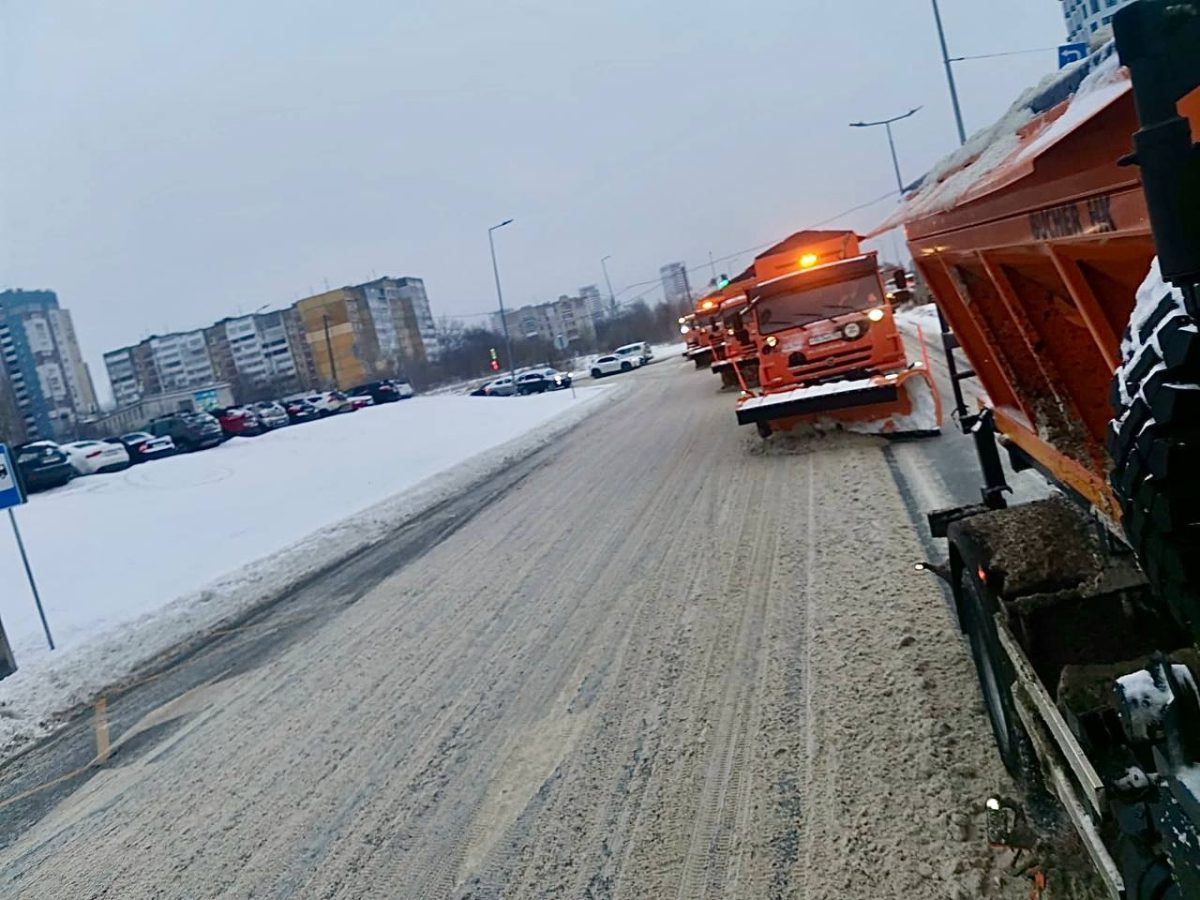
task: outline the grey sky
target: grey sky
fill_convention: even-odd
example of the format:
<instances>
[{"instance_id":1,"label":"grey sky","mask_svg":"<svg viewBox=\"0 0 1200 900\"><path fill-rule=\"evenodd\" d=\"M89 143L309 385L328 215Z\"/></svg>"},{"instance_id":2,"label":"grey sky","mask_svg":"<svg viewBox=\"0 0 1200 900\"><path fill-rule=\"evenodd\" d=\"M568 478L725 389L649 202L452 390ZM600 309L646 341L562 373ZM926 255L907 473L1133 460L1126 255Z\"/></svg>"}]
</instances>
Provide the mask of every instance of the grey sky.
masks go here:
<instances>
[{"instance_id":1,"label":"grey sky","mask_svg":"<svg viewBox=\"0 0 1200 900\"><path fill-rule=\"evenodd\" d=\"M286 304L312 291L388 274L424 276L436 316L484 312L495 304L485 228L509 216L518 220L497 237L506 294L513 305L550 298L602 279L598 259L608 253L615 288L654 278L661 263L680 258L696 269L708 258L771 240L885 192L894 184L883 133L851 130L846 123L926 107L896 130L906 176L914 177L957 143L927 0L681 2L532 0L514 2L367 0L87 0L0 0L0 105L5 119L0 200L0 286L55 288L71 310L98 383L103 352L155 332L200 326L227 314ZM1065 31L1057 0L941 0L954 55L1055 46ZM958 64L968 131L996 118L1021 89L1056 65L1053 52ZM883 217L885 204L843 220L864 230Z\"/></svg>"}]
</instances>

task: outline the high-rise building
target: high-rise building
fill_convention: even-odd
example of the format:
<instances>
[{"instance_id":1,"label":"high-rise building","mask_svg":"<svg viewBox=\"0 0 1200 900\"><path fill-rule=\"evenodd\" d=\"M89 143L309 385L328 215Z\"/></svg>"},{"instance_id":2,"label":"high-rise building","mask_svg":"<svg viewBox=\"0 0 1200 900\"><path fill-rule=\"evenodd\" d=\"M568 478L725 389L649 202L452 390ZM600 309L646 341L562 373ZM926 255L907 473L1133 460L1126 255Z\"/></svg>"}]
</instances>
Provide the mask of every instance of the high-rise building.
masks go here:
<instances>
[{"instance_id":1,"label":"high-rise building","mask_svg":"<svg viewBox=\"0 0 1200 900\"><path fill-rule=\"evenodd\" d=\"M0 365L0 442L5 442L11 446L21 444L28 439L21 412L19 407L5 366Z\"/></svg>"},{"instance_id":2,"label":"high-rise building","mask_svg":"<svg viewBox=\"0 0 1200 900\"><path fill-rule=\"evenodd\" d=\"M227 318L202 329L147 338L137 344L104 353L104 360L117 408L122 408L159 395L218 384L229 384L240 403L255 392L280 393L305 389L314 383L311 359L295 311L288 310Z\"/></svg>"},{"instance_id":3,"label":"high-rise building","mask_svg":"<svg viewBox=\"0 0 1200 900\"><path fill-rule=\"evenodd\" d=\"M280 394L304 389L309 383L309 367L306 363L297 330L288 321L296 315L291 309L229 318L220 321L204 330L217 381L232 383L238 400L245 400L245 395L262 392Z\"/></svg>"},{"instance_id":4,"label":"high-rise building","mask_svg":"<svg viewBox=\"0 0 1200 900\"><path fill-rule=\"evenodd\" d=\"M579 297L583 300L592 319L596 321L605 318L607 314L607 306L601 293L595 284L583 286L579 290Z\"/></svg>"},{"instance_id":5,"label":"high-rise building","mask_svg":"<svg viewBox=\"0 0 1200 900\"><path fill-rule=\"evenodd\" d=\"M679 309L687 309L691 307L693 301L686 268L682 262L673 262L660 267L660 276L664 294L664 300L669 306Z\"/></svg>"},{"instance_id":6,"label":"high-rise building","mask_svg":"<svg viewBox=\"0 0 1200 900\"><path fill-rule=\"evenodd\" d=\"M423 347L425 359L430 362L437 362L440 352L437 330L424 283L421 278L405 276L394 279L398 297L403 308L405 327L415 356L417 352L416 347L418 343Z\"/></svg>"},{"instance_id":7,"label":"high-rise building","mask_svg":"<svg viewBox=\"0 0 1200 900\"><path fill-rule=\"evenodd\" d=\"M571 344L581 341L588 342L595 338L595 321L588 303L584 298L563 295L557 300L505 311L504 318L507 322L509 335L513 339L539 339L552 342L561 335ZM495 332L502 333L504 322L497 313L492 315L492 327Z\"/></svg>"},{"instance_id":8,"label":"high-rise building","mask_svg":"<svg viewBox=\"0 0 1200 900\"><path fill-rule=\"evenodd\" d=\"M44 438L67 439L75 437L79 420L96 412L96 398L90 375L82 357L69 312L59 306L57 295L49 290L7 290L0 293L0 352L26 437L30 439Z\"/></svg>"},{"instance_id":9,"label":"high-rise building","mask_svg":"<svg viewBox=\"0 0 1200 900\"><path fill-rule=\"evenodd\" d=\"M1102 28L1110 24L1113 16L1117 10L1133 0L1060 0L1067 25L1068 40L1072 42L1087 42Z\"/></svg>"},{"instance_id":10,"label":"high-rise building","mask_svg":"<svg viewBox=\"0 0 1200 900\"><path fill-rule=\"evenodd\" d=\"M343 287L297 301L294 307L299 316L305 339L309 345L316 376L321 383L343 388L349 388L378 376L387 375L388 360L382 356L372 313L362 289L354 287Z\"/></svg>"},{"instance_id":11,"label":"high-rise building","mask_svg":"<svg viewBox=\"0 0 1200 900\"><path fill-rule=\"evenodd\" d=\"M409 365L420 365L436 360L440 351L436 328L422 279L409 277L394 278L386 276L354 287L364 295L374 324L383 363L395 373L404 372Z\"/></svg>"}]
</instances>

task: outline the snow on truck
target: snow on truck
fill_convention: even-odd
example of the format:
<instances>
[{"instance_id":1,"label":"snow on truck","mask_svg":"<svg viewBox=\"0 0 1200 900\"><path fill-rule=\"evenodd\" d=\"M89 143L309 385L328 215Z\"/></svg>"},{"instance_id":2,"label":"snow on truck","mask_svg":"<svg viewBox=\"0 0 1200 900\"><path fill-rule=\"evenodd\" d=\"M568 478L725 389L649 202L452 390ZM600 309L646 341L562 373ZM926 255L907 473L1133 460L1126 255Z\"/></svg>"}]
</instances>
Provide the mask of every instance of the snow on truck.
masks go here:
<instances>
[{"instance_id":1,"label":"snow on truck","mask_svg":"<svg viewBox=\"0 0 1200 900\"><path fill-rule=\"evenodd\" d=\"M1025 790L1026 804L1074 827L1114 898L1200 898L1200 652L1200 249L1200 147L1200 2L1138 0L1115 14L1113 44L1026 94L1005 118L936 168L883 228L903 223L913 257L949 327L946 336L961 426L974 440L984 481L979 505L929 513L933 535L948 539L948 566L931 567L949 580L960 624L967 636L999 754ZM1009 507L1002 449L1015 470L1037 469L1060 491L1055 498ZM959 381L978 377L989 399L978 410L965 409ZM1008 801L988 800L998 818L1014 812ZM953 352L960 347L973 371L959 371Z\"/></svg>"},{"instance_id":2,"label":"snow on truck","mask_svg":"<svg viewBox=\"0 0 1200 900\"><path fill-rule=\"evenodd\" d=\"M746 382L737 405L737 423L755 425L764 438L802 423L833 422L850 429L886 433L933 433L941 426L941 401L926 361L909 364L874 252L863 253L858 235L851 231L805 231L794 234L756 258L743 321L748 337L758 348L758 393Z\"/></svg>"}]
</instances>

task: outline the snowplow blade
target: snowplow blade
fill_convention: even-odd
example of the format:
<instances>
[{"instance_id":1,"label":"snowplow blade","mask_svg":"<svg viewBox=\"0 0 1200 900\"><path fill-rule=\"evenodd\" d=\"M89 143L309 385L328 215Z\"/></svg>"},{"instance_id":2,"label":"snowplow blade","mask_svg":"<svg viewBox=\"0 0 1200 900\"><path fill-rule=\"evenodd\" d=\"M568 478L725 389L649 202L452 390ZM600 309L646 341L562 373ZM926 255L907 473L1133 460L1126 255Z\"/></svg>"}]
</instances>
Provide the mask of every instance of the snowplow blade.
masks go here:
<instances>
[{"instance_id":1,"label":"snowplow blade","mask_svg":"<svg viewBox=\"0 0 1200 900\"><path fill-rule=\"evenodd\" d=\"M692 360L697 370L709 368L712 361L713 352L711 347L698 347L686 351L684 356Z\"/></svg>"},{"instance_id":2,"label":"snowplow blade","mask_svg":"<svg viewBox=\"0 0 1200 900\"><path fill-rule=\"evenodd\" d=\"M787 431L802 423L839 428L858 432L894 435L932 433L940 431L942 416L940 397L928 370L918 363L901 372L861 379L826 383L763 396L745 397L738 402L737 417L739 425L753 424L775 431Z\"/></svg>"}]
</instances>

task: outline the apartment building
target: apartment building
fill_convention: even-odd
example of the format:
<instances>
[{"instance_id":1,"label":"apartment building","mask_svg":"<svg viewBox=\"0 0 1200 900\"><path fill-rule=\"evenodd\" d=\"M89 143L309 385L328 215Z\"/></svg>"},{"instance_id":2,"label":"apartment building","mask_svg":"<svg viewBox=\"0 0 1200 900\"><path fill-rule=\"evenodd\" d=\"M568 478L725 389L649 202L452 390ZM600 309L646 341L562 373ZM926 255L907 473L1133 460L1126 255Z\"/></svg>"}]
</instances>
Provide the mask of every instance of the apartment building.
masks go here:
<instances>
[{"instance_id":1,"label":"apartment building","mask_svg":"<svg viewBox=\"0 0 1200 900\"><path fill-rule=\"evenodd\" d=\"M27 438L71 439L76 434L79 420L94 414L97 408L96 397L89 370L83 360L69 310L60 307L57 295L51 290L18 290L0 291L0 354L12 398L19 412L22 430Z\"/></svg>"}]
</instances>

